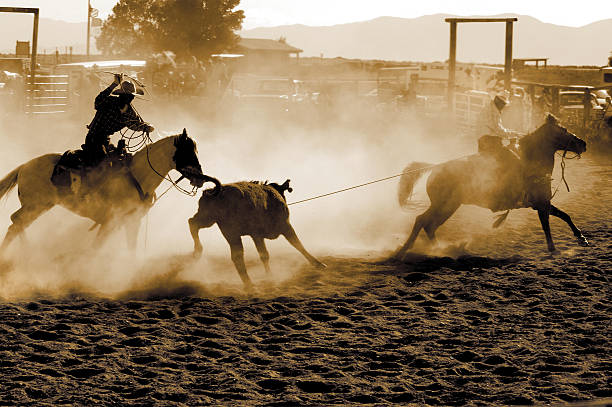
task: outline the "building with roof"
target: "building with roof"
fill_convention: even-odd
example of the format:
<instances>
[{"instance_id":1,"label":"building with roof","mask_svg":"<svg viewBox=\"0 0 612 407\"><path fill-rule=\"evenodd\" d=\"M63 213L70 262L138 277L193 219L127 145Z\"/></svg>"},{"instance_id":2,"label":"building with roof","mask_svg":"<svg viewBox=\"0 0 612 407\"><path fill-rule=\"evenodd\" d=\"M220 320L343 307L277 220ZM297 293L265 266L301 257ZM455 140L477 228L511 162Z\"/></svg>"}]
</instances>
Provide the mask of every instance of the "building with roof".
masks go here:
<instances>
[{"instance_id":1,"label":"building with roof","mask_svg":"<svg viewBox=\"0 0 612 407\"><path fill-rule=\"evenodd\" d=\"M276 68L286 66L292 63L299 61L299 55L303 50L290 45L283 39L277 40L253 38L241 38L237 46L231 51L233 52L244 55L240 64L252 68Z\"/></svg>"}]
</instances>

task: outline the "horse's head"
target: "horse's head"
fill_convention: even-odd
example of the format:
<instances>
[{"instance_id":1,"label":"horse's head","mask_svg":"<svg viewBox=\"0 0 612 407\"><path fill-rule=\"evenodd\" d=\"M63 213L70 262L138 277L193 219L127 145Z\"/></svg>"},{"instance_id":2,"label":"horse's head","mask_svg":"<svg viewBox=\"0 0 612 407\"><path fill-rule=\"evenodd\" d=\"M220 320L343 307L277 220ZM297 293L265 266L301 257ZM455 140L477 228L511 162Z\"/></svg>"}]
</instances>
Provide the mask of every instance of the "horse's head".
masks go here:
<instances>
[{"instance_id":1,"label":"horse's head","mask_svg":"<svg viewBox=\"0 0 612 407\"><path fill-rule=\"evenodd\" d=\"M586 151L586 142L569 131L559 123L558 119L551 114L547 114L545 123L542 127L546 130L546 134L551 146L555 151L560 150L573 152L577 154L581 154Z\"/></svg>"},{"instance_id":2,"label":"horse's head","mask_svg":"<svg viewBox=\"0 0 612 407\"><path fill-rule=\"evenodd\" d=\"M187 135L186 129L183 129L182 134L176 136L174 141L175 151L173 158L176 170L180 172L182 176L188 179L193 186L202 187L205 181L209 181L215 183L216 187L220 186L220 182L214 178L203 174L201 166L198 159L195 141Z\"/></svg>"}]
</instances>

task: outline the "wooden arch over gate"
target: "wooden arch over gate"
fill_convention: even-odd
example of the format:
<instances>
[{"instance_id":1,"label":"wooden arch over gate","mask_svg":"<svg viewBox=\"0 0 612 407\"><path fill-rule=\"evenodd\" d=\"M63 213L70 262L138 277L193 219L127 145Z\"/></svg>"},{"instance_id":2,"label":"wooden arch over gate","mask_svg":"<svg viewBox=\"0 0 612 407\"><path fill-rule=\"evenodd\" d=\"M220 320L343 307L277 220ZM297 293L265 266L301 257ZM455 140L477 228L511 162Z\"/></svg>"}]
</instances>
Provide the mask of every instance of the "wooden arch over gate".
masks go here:
<instances>
[{"instance_id":1,"label":"wooden arch over gate","mask_svg":"<svg viewBox=\"0 0 612 407\"><path fill-rule=\"evenodd\" d=\"M510 90L512 81L512 55L513 33L513 23L519 20L515 17L512 18L447 18L444 20L450 24L450 41L448 91L448 106L452 112L454 105L456 62L457 28L457 23L468 23L479 22L483 23L490 22L504 22L506 25L505 48L504 81L504 86L506 90Z\"/></svg>"},{"instance_id":2,"label":"wooden arch over gate","mask_svg":"<svg viewBox=\"0 0 612 407\"><path fill-rule=\"evenodd\" d=\"M29 13L34 15L33 26L32 44L31 51L30 66L31 84L35 83L36 67L37 48L38 36L39 14L39 9L37 8L6 7L0 7L0 12L21 13Z\"/></svg>"}]
</instances>

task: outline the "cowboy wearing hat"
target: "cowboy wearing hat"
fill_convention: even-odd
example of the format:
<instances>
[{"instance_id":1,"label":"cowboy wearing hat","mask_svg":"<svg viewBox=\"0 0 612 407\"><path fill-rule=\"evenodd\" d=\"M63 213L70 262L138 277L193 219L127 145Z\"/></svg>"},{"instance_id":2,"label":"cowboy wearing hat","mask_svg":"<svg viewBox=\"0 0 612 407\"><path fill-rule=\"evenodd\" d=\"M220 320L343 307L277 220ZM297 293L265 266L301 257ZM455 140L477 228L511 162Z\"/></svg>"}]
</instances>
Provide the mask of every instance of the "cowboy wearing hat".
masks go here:
<instances>
[{"instance_id":1,"label":"cowboy wearing hat","mask_svg":"<svg viewBox=\"0 0 612 407\"><path fill-rule=\"evenodd\" d=\"M514 200L519 192L521 187L516 178L521 176L521 163L519 158L513 147L517 139L521 137L521 133L505 128L502 123L501 112L508 103L506 98L502 95L496 95L491 101L489 105L484 107L480 114L477 124L477 129L479 137L478 142L478 152L487 156L493 157L497 163L497 178L499 181L498 187L493 195L493 207L503 208L509 206L511 207L517 203ZM503 139L511 140L509 148L503 146Z\"/></svg>"},{"instance_id":2,"label":"cowboy wearing hat","mask_svg":"<svg viewBox=\"0 0 612 407\"><path fill-rule=\"evenodd\" d=\"M136 94L143 95L144 91L128 79L124 79L122 74L116 74L113 83L101 92L95 99L94 106L97 112L88 127L89 131L82 147L89 165L94 166L100 163L114 147L110 142L110 136L126 127L135 131L153 132L154 128L144 121L136 112L131 104Z\"/></svg>"},{"instance_id":3,"label":"cowboy wearing hat","mask_svg":"<svg viewBox=\"0 0 612 407\"><path fill-rule=\"evenodd\" d=\"M485 106L481 112L477 122L477 134L479 137L484 135L495 136L508 139L521 136L516 132L508 129L503 126L501 117L502 111L508 103L507 99L502 95L496 95L487 106Z\"/></svg>"}]
</instances>

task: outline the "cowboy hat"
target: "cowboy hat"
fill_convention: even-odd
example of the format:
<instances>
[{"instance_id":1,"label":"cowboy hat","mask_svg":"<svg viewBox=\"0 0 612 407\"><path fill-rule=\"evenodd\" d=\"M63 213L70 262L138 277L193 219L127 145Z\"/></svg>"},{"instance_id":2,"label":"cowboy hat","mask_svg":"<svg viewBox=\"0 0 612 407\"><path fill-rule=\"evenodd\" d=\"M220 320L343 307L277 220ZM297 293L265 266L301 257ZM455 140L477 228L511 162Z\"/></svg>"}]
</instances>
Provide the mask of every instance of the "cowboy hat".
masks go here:
<instances>
[{"instance_id":1,"label":"cowboy hat","mask_svg":"<svg viewBox=\"0 0 612 407\"><path fill-rule=\"evenodd\" d=\"M120 84L118 89L116 89L111 93L115 95L126 94L131 94L135 96L138 95L144 95L144 90L139 86L135 84L132 80L128 79L123 79Z\"/></svg>"}]
</instances>

